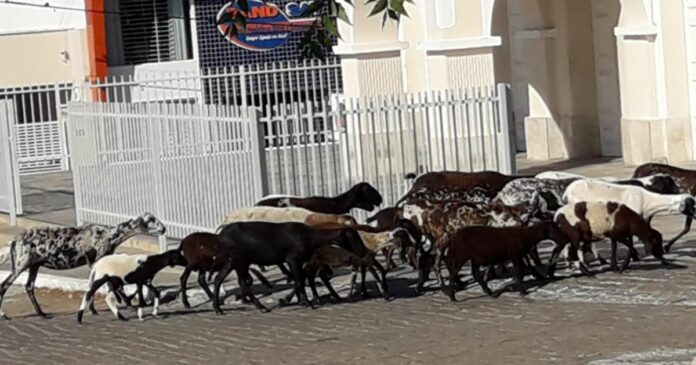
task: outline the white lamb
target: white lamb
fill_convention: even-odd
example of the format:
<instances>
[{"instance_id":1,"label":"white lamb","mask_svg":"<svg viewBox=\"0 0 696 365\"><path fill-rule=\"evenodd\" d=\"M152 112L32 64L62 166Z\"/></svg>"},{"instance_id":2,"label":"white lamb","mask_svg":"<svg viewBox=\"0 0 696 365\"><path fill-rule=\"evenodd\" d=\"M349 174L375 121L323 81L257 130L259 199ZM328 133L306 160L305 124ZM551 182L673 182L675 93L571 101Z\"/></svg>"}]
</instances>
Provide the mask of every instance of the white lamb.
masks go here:
<instances>
[{"instance_id":1,"label":"white lamb","mask_svg":"<svg viewBox=\"0 0 696 365\"><path fill-rule=\"evenodd\" d=\"M103 257L93 265L89 278L89 287L83 298L77 317L78 322L81 323L84 311L89 303L92 312L96 313L93 306L94 295L104 283L108 285L109 291L106 297L106 302L109 308L118 319L125 320L118 310L115 301L120 289L125 285L134 284L138 287L136 291L139 300L138 311L138 318L142 320L142 309L145 304L143 294L143 286L147 287L154 296L154 304L152 315L157 316L159 305L159 291L152 285L152 281L156 274L167 266L186 265L186 261L178 250L170 250L161 254L147 255L142 254L138 255L118 254Z\"/></svg>"}]
</instances>

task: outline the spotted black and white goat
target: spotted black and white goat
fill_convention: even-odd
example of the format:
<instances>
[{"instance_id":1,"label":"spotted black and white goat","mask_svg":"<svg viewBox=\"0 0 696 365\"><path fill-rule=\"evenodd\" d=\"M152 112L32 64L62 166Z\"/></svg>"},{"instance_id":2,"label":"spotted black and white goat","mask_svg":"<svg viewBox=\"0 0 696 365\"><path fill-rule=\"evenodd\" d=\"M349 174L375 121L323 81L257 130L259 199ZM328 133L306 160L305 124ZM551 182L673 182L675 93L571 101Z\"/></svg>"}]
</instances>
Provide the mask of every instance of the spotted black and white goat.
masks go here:
<instances>
[{"instance_id":1,"label":"spotted black and white goat","mask_svg":"<svg viewBox=\"0 0 696 365\"><path fill-rule=\"evenodd\" d=\"M152 281L158 272L168 266L187 266L187 261L178 250L171 250L160 254L142 255L117 254L104 257L95 263L90 273L88 289L84 295L77 316L77 321L81 324L84 311L89 303L92 314L96 314L93 304L95 292L106 283L110 289L106 299L107 306L119 320L125 320L114 302L114 297L124 285L133 284L137 286L136 291L139 301L137 313L139 319L143 320L142 311L145 304L143 292L143 287L147 287L154 297L154 302L152 314L155 318L158 312L160 296L159 290L153 286Z\"/></svg>"},{"instance_id":2,"label":"spotted black and white goat","mask_svg":"<svg viewBox=\"0 0 696 365\"><path fill-rule=\"evenodd\" d=\"M572 177L565 179L529 178L522 178L509 182L498 194L494 200L499 201L505 205L512 206L532 202L535 196L540 194L544 197L541 209L545 212L554 212L565 204L563 199L563 195L568 186L579 178Z\"/></svg>"},{"instance_id":3,"label":"spotted black and white goat","mask_svg":"<svg viewBox=\"0 0 696 365\"><path fill-rule=\"evenodd\" d=\"M165 230L164 224L151 214L147 213L124 222L113 228L92 224L84 225L77 227L44 227L31 229L21 234L11 241L7 247L0 251L0 264L10 259L12 263L12 272L0 286L0 314L4 319L8 318L2 310L2 301L5 294L11 285L25 270L30 270L25 288L35 310L39 316L46 317L34 295L34 284L40 267L44 267L55 270L66 270L76 268L86 264L91 265L103 256L113 254L120 244L138 234L164 234Z\"/></svg>"}]
</instances>

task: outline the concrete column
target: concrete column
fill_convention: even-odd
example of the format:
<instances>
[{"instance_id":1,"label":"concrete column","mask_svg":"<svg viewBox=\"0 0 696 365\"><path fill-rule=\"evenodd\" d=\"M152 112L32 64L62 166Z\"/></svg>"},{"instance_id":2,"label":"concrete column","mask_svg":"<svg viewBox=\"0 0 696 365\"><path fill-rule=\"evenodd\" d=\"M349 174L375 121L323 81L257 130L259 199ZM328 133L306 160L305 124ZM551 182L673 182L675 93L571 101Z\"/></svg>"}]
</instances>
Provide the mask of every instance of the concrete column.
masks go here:
<instances>
[{"instance_id":1,"label":"concrete column","mask_svg":"<svg viewBox=\"0 0 696 365\"><path fill-rule=\"evenodd\" d=\"M624 1L619 25L616 29L622 104L622 128L623 156L626 164L635 165L650 161L660 160L673 163L691 159L691 138L688 101L685 97L688 93L685 44L684 39L683 7L679 2L637 1Z\"/></svg>"}]
</instances>

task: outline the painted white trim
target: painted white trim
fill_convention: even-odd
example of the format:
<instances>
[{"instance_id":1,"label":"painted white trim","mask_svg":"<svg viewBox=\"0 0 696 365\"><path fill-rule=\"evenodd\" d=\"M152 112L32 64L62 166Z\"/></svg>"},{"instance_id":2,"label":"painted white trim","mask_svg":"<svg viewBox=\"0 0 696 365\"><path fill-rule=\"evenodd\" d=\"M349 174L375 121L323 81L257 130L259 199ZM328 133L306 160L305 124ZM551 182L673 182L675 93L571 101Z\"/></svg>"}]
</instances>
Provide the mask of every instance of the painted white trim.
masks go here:
<instances>
[{"instance_id":1,"label":"painted white trim","mask_svg":"<svg viewBox=\"0 0 696 365\"><path fill-rule=\"evenodd\" d=\"M419 43L419 48L428 51L446 51L457 50L472 49L494 47L500 46L502 43L502 39L498 35L493 37L481 37L439 41L427 41Z\"/></svg>"},{"instance_id":2,"label":"painted white trim","mask_svg":"<svg viewBox=\"0 0 696 365\"><path fill-rule=\"evenodd\" d=\"M619 37L634 36L655 36L658 34L658 30L657 26L651 25L645 25L641 26L637 26L615 27L614 30L614 35Z\"/></svg>"},{"instance_id":3,"label":"painted white trim","mask_svg":"<svg viewBox=\"0 0 696 365\"><path fill-rule=\"evenodd\" d=\"M494 6L496 0L481 0L482 16L483 21L482 22L482 34L485 36L492 36L492 26Z\"/></svg>"},{"instance_id":4,"label":"painted white trim","mask_svg":"<svg viewBox=\"0 0 696 365\"><path fill-rule=\"evenodd\" d=\"M689 17L689 9L693 9L696 8L696 0L684 0L683 3L684 27L683 26L686 54L687 80L689 112L691 139L691 145L692 159L696 159L696 87L695 83L696 79L696 72L692 69L692 64L696 63L696 45L692 44L696 41L696 37L692 37L690 29L692 23Z\"/></svg>"},{"instance_id":5,"label":"painted white trim","mask_svg":"<svg viewBox=\"0 0 696 365\"><path fill-rule=\"evenodd\" d=\"M528 40L539 39L554 38L557 34L557 28L549 28L545 29L535 29L515 31L514 38L518 40Z\"/></svg>"},{"instance_id":6,"label":"painted white trim","mask_svg":"<svg viewBox=\"0 0 696 365\"><path fill-rule=\"evenodd\" d=\"M393 41L395 42L375 43L370 43L346 45L339 45L332 48L335 55L356 55L400 51L409 48L409 42Z\"/></svg>"},{"instance_id":7,"label":"painted white trim","mask_svg":"<svg viewBox=\"0 0 696 365\"><path fill-rule=\"evenodd\" d=\"M662 28L662 10L660 0L652 0L652 10L653 22L659 31L656 37L654 46L655 48L656 85L657 107L657 113L659 118L666 118L667 116L666 74L664 47L664 31Z\"/></svg>"}]
</instances>

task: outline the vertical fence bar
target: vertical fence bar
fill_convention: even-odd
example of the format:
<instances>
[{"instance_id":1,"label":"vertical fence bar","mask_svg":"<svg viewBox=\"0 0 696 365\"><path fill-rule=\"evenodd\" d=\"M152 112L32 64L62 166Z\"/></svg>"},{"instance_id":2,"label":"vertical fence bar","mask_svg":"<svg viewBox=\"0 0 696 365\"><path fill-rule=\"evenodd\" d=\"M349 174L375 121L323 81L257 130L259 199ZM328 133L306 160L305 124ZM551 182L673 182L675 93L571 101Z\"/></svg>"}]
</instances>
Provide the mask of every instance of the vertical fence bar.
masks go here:
<instances>
[{"instance_id":1,"label":"vertical fence bar","mask_svg":"<svg viewBox=\"0 0 696 365\"><path fill-rule=\"evenodd\" d=\"M516 155L516 149L514 145L512 135L514 131L510 124L512 120L510 113L511 109L510 86L506 84L497 84L498 101L498 109L501 132L501 145L503 149L507 153L503 172L509 174L513 174L517 173L515 153Z\"/></svg>"}]
</instances>

